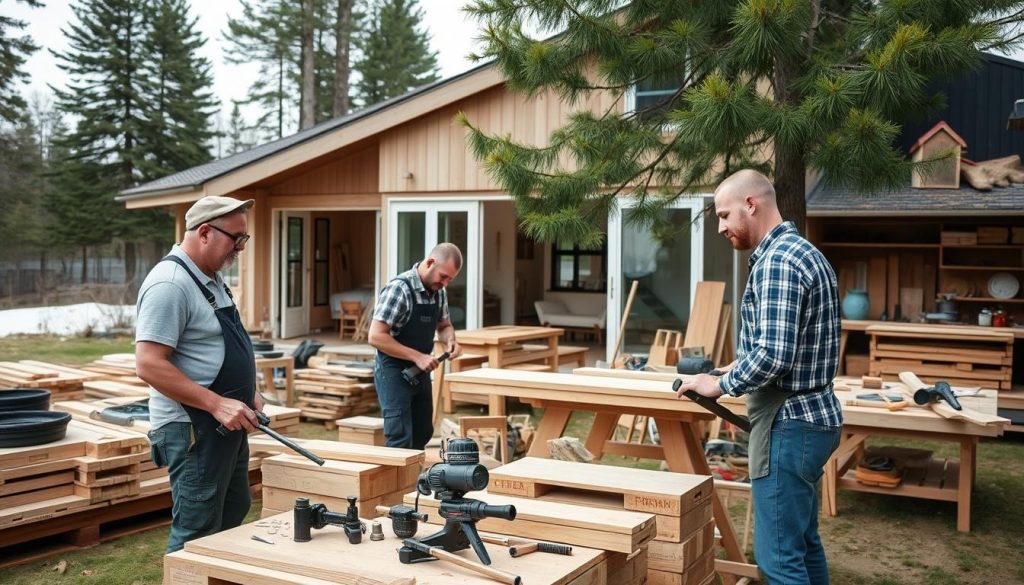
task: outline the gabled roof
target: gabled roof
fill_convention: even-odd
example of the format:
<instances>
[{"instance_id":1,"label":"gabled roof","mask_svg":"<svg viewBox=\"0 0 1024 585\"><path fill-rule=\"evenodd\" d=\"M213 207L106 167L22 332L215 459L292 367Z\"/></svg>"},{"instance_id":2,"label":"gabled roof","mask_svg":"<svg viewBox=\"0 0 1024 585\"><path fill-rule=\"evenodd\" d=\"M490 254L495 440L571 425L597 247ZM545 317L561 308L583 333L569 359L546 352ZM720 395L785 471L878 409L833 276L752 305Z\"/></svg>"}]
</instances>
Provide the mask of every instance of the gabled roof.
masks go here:
<instances>
[{"instance_id":1,"label":"gabled roof","mask_svg":"<svg viewBox=\"0 0 1024 585\"><path fill-rule=\"evenodd\" d=\"M909 153L912 154L940 131L944 131L960 145L962 149L967 149L967 143L944 121L940 121L918 139L909 149Z\"/></svg>"},{"instance_id":2,"label":"gabled roof","mask_svg":"<svg viewBox=\"0 0 1024 585\"><path fill-rule=\"evenodd\" d=\"M898 216L915 217L925 215L973 215L1024 216L1024 185L1015 184L1004 188L995 187L990 191L981 192L969 187L958 189L921 189L908 186L901 189L870 194L856 189L841 187L826 187L823 181L819 181L807 196L807 216L812 217L839 216Z\"/></svg>"},{"instance_id":3,"label":"gabled roof","mask_svg":"<svg viewBox=\"0 0 1024 585\"><path fill-rule=\"evenodd\" d=\"M260 145L242 152L169 175L142 185L121 191L116 200L122 202L202 189L206 183L282 153L294 146L310 142L345 128L350 128L372 119L379 119L378 115L390 111L403 104L429 98L443 88L459 87L461 82L479 76L488 77L479 84L466 83L463 91L457 91L447 96L443 102L425 104L433 110L503 82L491 61L452 77L415 89L407 93L341 117L326 121L286 137ZM376 132L404 123L410 117L396 116L382 123ZM337 149L348 143L333 143L330 148ZM492 70L496 74L489 76L482 75ZM290 161L291 166L304 161Z\"/></svg>"}]
</instances>

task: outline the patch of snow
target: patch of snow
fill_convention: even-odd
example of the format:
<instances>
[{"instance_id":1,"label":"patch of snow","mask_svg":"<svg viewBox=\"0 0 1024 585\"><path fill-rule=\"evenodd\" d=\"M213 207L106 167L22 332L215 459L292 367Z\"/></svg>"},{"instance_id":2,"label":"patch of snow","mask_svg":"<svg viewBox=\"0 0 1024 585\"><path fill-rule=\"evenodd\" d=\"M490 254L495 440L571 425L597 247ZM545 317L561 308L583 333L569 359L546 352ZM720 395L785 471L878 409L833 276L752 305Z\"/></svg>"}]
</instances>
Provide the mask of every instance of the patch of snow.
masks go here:
<instances>
[{"instance_id":1,"label":"patch of snow","mask_svg":"<svg viewBox=\"0 0 1024 585\"><path fill-rule=\"evenodd\" d=\"M21 334L40 334L77 335L89 329L95 332L104 332L125 322L134 323L136 311L135 305L112 305L96 303L82 303L67 306L41 307L14 309L0 311L0 337Z\"/></svg>"}]
</instances>

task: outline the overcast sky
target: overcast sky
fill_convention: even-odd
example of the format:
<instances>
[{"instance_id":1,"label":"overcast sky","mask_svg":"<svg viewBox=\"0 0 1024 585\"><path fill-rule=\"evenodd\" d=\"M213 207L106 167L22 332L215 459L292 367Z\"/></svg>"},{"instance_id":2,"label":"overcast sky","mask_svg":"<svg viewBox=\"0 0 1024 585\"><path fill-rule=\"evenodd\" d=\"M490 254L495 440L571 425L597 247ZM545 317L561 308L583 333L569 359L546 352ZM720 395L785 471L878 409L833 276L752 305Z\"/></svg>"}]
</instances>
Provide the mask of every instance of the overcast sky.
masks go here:
<instances>
[{"instance_id":1,"label":"overcast sky","mask_svg":"<svg viewBox=\"0 0 1024 585\"><path fill-rule=\"evenodd\" d=\"M0 0L4 14L30 23L25 30L42 48L32 55L23 69L31 74L30 84L23 86L22 93L27 99L35 92L50 94L47 84L62 88L67 82L67 76L57 66L57 61L47 49L66 50L67 44L63 31L74 18L70 0L44 0L46 7L33 9L12 0ZM241 14L240 0L192 0L191 14L198 17L198 28L207 41L202 53L213 64L214 92L223 105L225 119L229 113L231 101L244 98L248 88L258 73L258 65L227 65L224 56L225 43L223 39L229 15L237 19ZM450 77L475 66L465 56L473 50L473 40L476 36L477 24L460 11L466 0L420 0L425 17L423 25L429 32L442 77Z\"/></svg>"}]
</instances>

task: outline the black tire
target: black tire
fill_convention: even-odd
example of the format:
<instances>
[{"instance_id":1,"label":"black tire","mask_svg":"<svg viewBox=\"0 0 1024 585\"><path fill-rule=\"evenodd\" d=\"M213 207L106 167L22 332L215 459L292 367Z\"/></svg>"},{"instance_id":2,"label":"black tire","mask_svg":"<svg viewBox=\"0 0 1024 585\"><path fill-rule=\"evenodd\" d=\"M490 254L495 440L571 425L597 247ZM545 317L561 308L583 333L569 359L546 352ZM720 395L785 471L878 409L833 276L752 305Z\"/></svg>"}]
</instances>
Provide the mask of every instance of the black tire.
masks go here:
<instances>
[{"instance_id":1,"label":"black tire","mask_svg":"<svg viewBox=\"0 0 1024 585\"><path fill-rule=\"evenodd\" d=\"M0 412L0 447L8 448L39 445L61 440L65 437L67 426L71 419L70 413L50 411L30 411L16 411Z\"/></svg>"},{"instance_id":2,"label":"black tire","mask_svg":"<svg viewBox=\"0 0 1024 585\"><path fill-rule=\"evenodd\" d=\"M13 411L39 410L44 411L49 410L50 398L51 394L49 390L42 389L20 388L13 388L9 389L0 389L0 412Z\"/></svg>"}]
</instances>

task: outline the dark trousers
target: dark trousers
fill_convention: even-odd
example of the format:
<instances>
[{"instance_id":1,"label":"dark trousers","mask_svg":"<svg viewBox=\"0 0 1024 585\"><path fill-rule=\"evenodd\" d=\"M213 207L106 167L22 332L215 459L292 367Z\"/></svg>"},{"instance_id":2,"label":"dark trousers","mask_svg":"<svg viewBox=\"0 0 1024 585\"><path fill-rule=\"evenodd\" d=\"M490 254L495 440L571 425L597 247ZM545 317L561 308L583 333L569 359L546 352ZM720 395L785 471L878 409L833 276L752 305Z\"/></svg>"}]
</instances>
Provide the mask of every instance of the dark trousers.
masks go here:
<instances>
[{"instance_id":1,"label":"dark trousers","mask_svg":"<svg viewBox=\"0 0 1024 585\"><path fill-rule=\"evenodd\" d=\"M401 368L394 366L382 366L378 363L375 367L374 382L384 421L384 433L387 447L404 448L422 450L433 435L433 411L431 379L429 373L420 374L418 385L409 385L401 375Z\"/></svg>"},{"instance_id":2,"label":"dark trousers","mask_svg":"<svg viewBox=\"0 0 1024 585\"><path fill-rule=\"evenodd\" d=\"M167 424L150 432L151 454L155 465L168 467L173 505L171 527L166 552L170 553L182 549L185 542L240 525L249 511L251 502L248 478L249 448L246 439L228 449L218 448L231 442L225 438L220 438L222 442L201 445L197 444L191 423L177 422ZM218 441L219 436L205 438L207 442Z\"/></svg>"}]
</instances>

